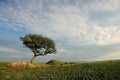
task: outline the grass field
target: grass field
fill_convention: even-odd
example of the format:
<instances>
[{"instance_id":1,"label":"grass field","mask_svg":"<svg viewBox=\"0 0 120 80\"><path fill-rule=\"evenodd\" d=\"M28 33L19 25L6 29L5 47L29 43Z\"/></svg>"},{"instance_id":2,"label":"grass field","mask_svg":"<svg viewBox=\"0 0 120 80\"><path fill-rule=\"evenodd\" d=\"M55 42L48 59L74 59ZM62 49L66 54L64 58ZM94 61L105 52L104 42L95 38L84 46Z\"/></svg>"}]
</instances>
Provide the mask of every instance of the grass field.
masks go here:
<instances>
[{"instance_id":1,"label":"grass field","mask_svg":"<svg viewBox=\"0 0 120 80\"><path fill-rule=\"evenodd\" d=\"M7 62L1 62L0 64L1 68L0 73L0 80L120 80L120 61L106 61L104 62L96 62L84 63L80 63L65 65L58 65L60 66L54 65L54 66L52 65L38 68L30 69L11 69L13 70L6 68L3 67L9 63Z\"/></svg>"},{"instance_id":2,"label":"grass field","mask_svg":"<svg viewBox=\"0 0 120 80\"><path fill-rule=\"evenodd\" d=\"M0 67L8 66L6 65L10 63L11 62L9 62L0 62Z\"/></svg>"}]
</instances>

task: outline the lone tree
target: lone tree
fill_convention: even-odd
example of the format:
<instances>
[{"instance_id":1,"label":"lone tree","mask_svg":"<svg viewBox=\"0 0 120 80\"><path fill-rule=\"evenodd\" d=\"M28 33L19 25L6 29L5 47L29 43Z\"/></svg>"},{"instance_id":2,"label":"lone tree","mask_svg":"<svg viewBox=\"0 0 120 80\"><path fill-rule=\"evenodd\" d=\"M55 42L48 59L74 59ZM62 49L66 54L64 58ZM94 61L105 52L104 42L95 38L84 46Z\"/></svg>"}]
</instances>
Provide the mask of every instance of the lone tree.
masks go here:
<instances>
[{"instance_id":1,"label":"lone tree","mask_svg":"<svg viewBox=\"0 0 120 80\"><path fill-rule=\"evenodd\" d=\"M33 34L28 34L23 37L20 37L20 38L23 42L23 44L31 50L34 54L34 55L31 60L31 64L32 62L33 64L35 57L40 56L44 56L48 54L55 53L56 53L55 44L53 40L47 37L41 36L43 35Z\"/></svg>"}]
</instances>

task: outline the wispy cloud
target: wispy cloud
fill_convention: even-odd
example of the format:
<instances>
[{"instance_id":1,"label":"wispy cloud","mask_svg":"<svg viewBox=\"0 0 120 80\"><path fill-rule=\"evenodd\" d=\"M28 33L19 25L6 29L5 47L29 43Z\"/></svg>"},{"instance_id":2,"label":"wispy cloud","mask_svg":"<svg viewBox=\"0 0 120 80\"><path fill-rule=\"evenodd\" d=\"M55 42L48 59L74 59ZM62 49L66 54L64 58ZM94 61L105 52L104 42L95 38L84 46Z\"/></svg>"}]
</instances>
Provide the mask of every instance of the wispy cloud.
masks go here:
<instances>
[{"instance_id":1,"label":"wispy cloud","mask_svg":"<svg viewBox=\"0 0 120 80\"><path fill-rule=\"evenodd\" d=\"M0 56L1 54L0 59L2 61L22 61L27 60L28 62L28 58L30 60L31 55L32 57L32 52L28 51L29 52L21 51L18 49L11 48L7 47L4 47L0 46Z\"/></svg>"},{"instance_id":2,"label":"wispy cloud","mask_svg":"<svg viewBox=\"0 0 120 80\"><path fill-rule=\"evenodd\" d=\"M107 60L116 59L120 59L119 55L120 57L120 52L114 52L110 53L107 53L101 56L97 57L91 60Z\"/></svg>"},{"instance_id":3,"label":"wispy cloud","mask_svg":"<svg viewBox=\"0 0 120 80\"><path fill-rule=\"evenodd\" d=\"M70 37L71 39L80 38L79 41L82 39L84 40L82 41L88 41L84 43L86 43L91 42L89 43L107 44L116 43L120 41L119 37L117 36L120 34L120 30L119 26L100 26L100 25L95 23L90 20L88 14L93 10L97 11L97 9L101 8L101 10L114 10L119 9L119 0L117 1L111 1L113 0L107 1L109 0L103 1L95 1L92 3L88 3L85 5L81 3L83 2L75 1L75 4L73 4L69 1L60 1L56 0L54 1L50 1L46 0L46 1L39 0L33 1L34 0L27 1L27 0L25 1L21 1L21 2L17 1L13 1L13 3L17 5L13 6L10 3L8 7L7 5L1 4L2 8L1 7L2 11L0 14L1 16L0 20L4 22L10 27L14 29L27 29L31 31L31 32L43 34L54 37L56 38L57 36L60 37ZM90 11L88 13L84 13L86 12L84 11L86 8L87 6L88 8L86 11ZM80 3L78 4L77 2L78 2ZM112 36L113 34L114 36L114 37ZM5 13L7 14L4 14ZM119 18L119 15L118 16ZM93 33L95 34L92 34Z\"/></svg>"}]
</instances>

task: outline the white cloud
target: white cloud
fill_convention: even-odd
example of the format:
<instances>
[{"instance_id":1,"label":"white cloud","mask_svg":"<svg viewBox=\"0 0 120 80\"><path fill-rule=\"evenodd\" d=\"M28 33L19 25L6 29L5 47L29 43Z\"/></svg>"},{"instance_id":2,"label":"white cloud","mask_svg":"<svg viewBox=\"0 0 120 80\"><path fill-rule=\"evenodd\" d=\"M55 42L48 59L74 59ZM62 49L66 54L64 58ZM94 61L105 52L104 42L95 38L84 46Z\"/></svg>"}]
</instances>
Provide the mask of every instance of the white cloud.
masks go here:
<instances>
[{"instance_id":1,"label":"white cloud","mask_svg":"<svg viewBox=\"0 0 120 80\"><path fill-rule=\"evenodd\" d=\"M111 53L107 53L101 56L97 57L91 60L109 60L120 59L120 52L113 52Z\"/></svg>"},{"instance_id":2,"label":"white cloud","mask_svg":"<svg viewBox=\"0 0 120 80\"><path fill-rule=\"evenodd\" d=\"M87 8L94 10L110 10L114 11L115 10L120 9L120 0L114 0L116 1L112 0L95 0L91 2L93 3L89 4L88 2L87 6L88 4Z\"/></svg>"},{"instance_id":3,"label":"white cloud","mask_svg":"<svg viewBox=\"0 0 120 80\"><path fill-rule=\"evenodd\" d=\"M25 52L21 51L18 49L11 48L7 47L4 47L0 46L0 53L1 55L4 54L10 57L27 57L32 55L34 53L30 52Z\"/></svg>"},{"instance_id":4,"label":"white cloud","mask_svg":"<svg viewBox=\"0 0 120 80\"><path fill-rule=\"evenodd\" d=\"M114 26L104 27L94 26L93 29L93 34L94 32L93 36L95 37L92 39L96 41L94 42L100 45L106 45L118 43L120 42L120 36L119 38L120 32L120 31L119 27ZM92 35L92 34L91 33L91 35Z\"/></svg>"},{"instance_id":5,"label":"white cloud","mask_svg":"<svg viewBox=\"0 0 120 80\"><path fill-rule=\"evenodd\" d=\"M111 26L103 27L93 23L89 18L88 13L84 13L84 9L85 5L83 6L79 7L75 5L71 5L71 4L66 2L66 4L63 3L62 6L60 5L59 1L54 1L57 3L55 4L49 3L49 4L46 2L50 2L49 1L43 2L42 1L42 0L35 1L31 0L31 1L23 3L22 2L18 3L17 1L17 5L16 8L14 7L5 6L5 9L3 5L2 12L7 14L7 15L0 13L2 22L3 21L6 22L7 25L15 30L20 29L27 29L31 31L32 33L36 33L45 34L52 37L52 38L61 37L65 38L67 37L71 40L69 41L74 41L87 43L98 44L111 44L120 42L120 37L119 39L120 31L119 27L115 26ZM95 1L94 3L89 4L86 5L86 7L89 7L89 5L94 5L98 7L92 7L93 9L97 8L98 9L103 6L102 10L103 9L109 7L111 8L111 5L109 4L113 4L112 7L116 6L119 1L100 1ZM97 5L93 4L95 3L100 5ZM49 11L45 11L45 9L47 10ZM75 40L78 39L79 37L79 40ZM117 32L114 31L116 30ZM47 6L45 6L46 4ZM39 3L41 4L38 4ZM89 11L89 8L88 9Z\"/></svg>"},{"instance_id":6,"label":"white cloud","mask_svg":"<svg viewBox=\"0 0 120 80\"><path fill-rule=\"evenodd\" d=\"M108 18L106 22L108 22L106 23L110 22L110 25L116 25L120 27L120 22L119 24L120 18L120 9L117 13L116 11L115 14L113 16Z\"/></svg>"},{"instance_id":7,"label":"white cloud","mask_svg":"<svg viewBox=\"0 0 120 80\"><path fill-rule=\"evenodd\" d=\"M12 48L2 47L0 45L0 51L3 52L9 53L7 52L12 53L14 52L15 53L21 53L17 50Z\"/></svg>"}]
</instances>

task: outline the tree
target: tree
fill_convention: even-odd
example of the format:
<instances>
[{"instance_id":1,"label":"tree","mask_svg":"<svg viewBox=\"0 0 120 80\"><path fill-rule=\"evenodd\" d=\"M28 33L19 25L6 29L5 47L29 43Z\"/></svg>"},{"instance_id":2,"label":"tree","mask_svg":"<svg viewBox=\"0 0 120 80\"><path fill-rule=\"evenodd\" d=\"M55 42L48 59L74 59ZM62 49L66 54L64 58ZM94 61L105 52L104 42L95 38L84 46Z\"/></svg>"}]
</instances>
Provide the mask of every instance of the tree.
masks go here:
<instances>
[{"instance_id":1,"label":"tree","mask_svg":"<svg viewBox=\"0 0 120 80\"><path fill-rule=\"evenodd\" d=\"M38 56L44 56L48 54L55 53L56 53L55 44L55 42L51 39L47 37L41 36L43 35L33 34L28 34L23 37L20 37L20 38L25 46L31 50L34 54L34 55L31 60L31 63L33 63L35 58Z\"/></svg>"}]
</instances>

